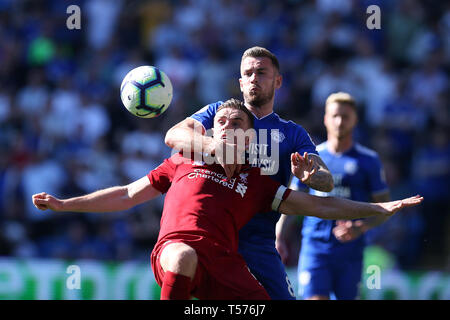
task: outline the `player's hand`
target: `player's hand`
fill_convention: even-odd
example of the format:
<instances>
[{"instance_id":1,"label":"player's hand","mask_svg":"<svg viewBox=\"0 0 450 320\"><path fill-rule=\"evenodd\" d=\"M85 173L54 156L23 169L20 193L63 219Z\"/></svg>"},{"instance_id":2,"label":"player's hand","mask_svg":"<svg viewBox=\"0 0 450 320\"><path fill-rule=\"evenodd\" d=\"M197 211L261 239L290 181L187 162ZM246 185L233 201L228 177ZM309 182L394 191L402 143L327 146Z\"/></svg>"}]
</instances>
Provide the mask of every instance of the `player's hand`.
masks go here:
<instances>
[{"instance_id":1,"label":"player's hand","mask_svg":"<svg viewBox=\"0 0 450 320\"><path fill-rule=\"evenodd\" d=\"M41 193L32 195L32 200L35 207L40 210L45 210L49 209L55 211L61 211L62 209L62 201L56 198L55 197L44 192Z\"/></svg>"},{"instance_id":2,"label":"player's hand","mask_svg":"<svg viewBox=\"0 0 450 320\"><path fill-rule=\"evenodd\" d=\"M303 183L307 185L310 181L311 177L317 172L317 168L314 165L314 161L308 157L308 153L304 151L304 155L302 156L297 152L291 154L291 168L292 174L296 176Z\"/></svg>"},{"instance_id":3,"label":"player's hand","mask_svg":"<svg viewBox=\"0 0 450 320\"><path fill-rule=\"evenodd\" d=\"M404 208L411 207L415 206L419 204L423 201L423 197L419 195L418 195L400 200L399 200L387 202L376 203L376 205L380 206L382 210L382 212L381 213L385 215L390 216L394 214L398 211Z\"/></svg>"},{"instance_id":4,"label":"player's hand","mask_svg":"<svg viewBox=\"0 0 450 320\"><path fill-rule=\"evenodd\" d=\"M278 252L280 256L283 263L286 263L288 259L289 255L289 251L285 241L277 238L275 244L276 249Z\"/></svg>"},{"instance_id":5,"label":"player's hand","mask_svg":"<svg viewBox=\"0 0 450 320\"><path fill-rule=\"evenodd\" d=\"M359 220L354 221L350 220L336 220L336 227L333 228L332 231L337 240L341 242L346 242L354 240L361 236L364 232L362 226L363 228L363 221Z\"/></svg>"}]
</instances>

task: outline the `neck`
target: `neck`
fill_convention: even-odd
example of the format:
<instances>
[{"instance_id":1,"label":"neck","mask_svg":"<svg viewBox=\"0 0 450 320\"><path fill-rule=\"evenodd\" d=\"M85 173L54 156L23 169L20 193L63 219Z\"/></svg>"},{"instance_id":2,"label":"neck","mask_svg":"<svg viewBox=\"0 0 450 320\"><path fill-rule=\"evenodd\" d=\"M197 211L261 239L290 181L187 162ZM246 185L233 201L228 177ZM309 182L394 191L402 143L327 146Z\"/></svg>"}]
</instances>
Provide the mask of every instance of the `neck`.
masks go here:
<instances>
[{"instance_id":1,"label":"neck","mask_svg":"<svg viewBox=\"0 0 450 320\"><path fill-rule=\"evenodd\" d=\"M327 140L328 145L328 149L334 153L342 153L348 150L352 147L353 143L353 139L352 135L349 135L345 137L340 138L328 135Z\"/></svg>"},{"instance_id":2,"label":"neck","mask_svg":"<svg viewBox=\"0 0 450 320\"><path fill-rule=\"evenodd\" d=\"M256 117L261 118L268 115L273 112L273 101L269 101L271 102L265 104L261 106L256 107L247 103L245 103L246 106Z\"/></svg>"}]
</instances>

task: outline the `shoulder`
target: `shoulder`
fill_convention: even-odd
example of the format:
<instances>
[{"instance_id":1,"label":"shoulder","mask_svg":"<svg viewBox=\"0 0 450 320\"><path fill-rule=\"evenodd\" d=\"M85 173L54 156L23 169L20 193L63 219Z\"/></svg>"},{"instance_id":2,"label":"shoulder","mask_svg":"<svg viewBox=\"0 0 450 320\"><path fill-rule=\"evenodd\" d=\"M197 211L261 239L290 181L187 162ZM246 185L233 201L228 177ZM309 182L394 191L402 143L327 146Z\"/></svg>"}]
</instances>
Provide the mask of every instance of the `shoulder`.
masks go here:
<instances>
[{"instance_id":1,"label":"shoulder","mask_svg":"<svg viewBox=\"0 0 450 320\"><path fill-rule=\"evenodd\" d=\"M355 150L360 156L365 157L370 159L374 159L378 160L379 158L378 154L376 151L362 145L358 143L355 143L355 147L354 145Z\"/></svg>"},{"instance_id":2,"label":"shoulder","mask_svg":"<svg viewBox=\"0 0 450 320\"><path fill-rule=\"evenodd\" d=\"M325 141L316 146L316 148L319 153L324 152L328 151L327 150L327 141Z\"/></svg>"},{"instance_id":3,"label":"shoulder","mask_svg":"<svg viewBox=\"0 0 450 320\"><path fill-rule=\"evenodd\" d=\"M292 136L299 135L308 135L307 131L299 124L291 120L287 120L280 117L278 114L274 113L273 119L280 129L286 132Z\"/></svg>"},{"instance_id":4,"label":"shoulder","mask_svg":"<svg viewBox=\"0 0 450 320\"><path fill-rule=\"evenodd\" d=\"M198 117L202 117L210 115L215 115L219 106L223 104L223 101L216 101L218 102L211 103L204 106L204 107L197 111L189 117L196 119Z\"/></svg>"},{"instance_id":5,"label":"shoulder","mask_svg":"<svg viewBox=\"0 0 450 320\"><path fill-rule=\"evenodd\" d=\"M291 120L288 120L280 117L277 113L273 112L273 117L274 121L278 123L280 126L284 126L284 127L296 129L298 128L302 128L300 125Z\"/></svg>"},{"instance_id":6,"label":"shoulder","mask_svg":"<svg viewBox=\"0 0 450 320\"><path fill-rule=\"evenodd\" d=\"M202 112L211 111L216 112L219 106L223 104L223 101L219 101L212 103L208 104L201 109L196 112L195 114L204 113Z\"/></svg>"},{"instance_id":7,"label":"shoulder","mask_svg":"<svg viewBox=\"0 0 450 320\"><path fill-rule=\"evenodd\" d=\"M360 163L364 164L368 164L367 165L368 168L373 168L374 165L378 166L382 164L381 163L378 153L376 151L361 145L362 144L356 143L354 149L357 155L360 160Z\"/></svg>"},{"instance_id":8,"label":"shoulder","mask_svg":"<svg viewBox=\"0 0 450 320\"><path fill-rule=\"evenodd\" d=\"M193 114L188 117L199 122L203 127L205 131L208 129L212 128L213 124L213 118L214 118L218 108L223 102L219 101L212 103L205 106Z\"/></svg>"}]
</instances>

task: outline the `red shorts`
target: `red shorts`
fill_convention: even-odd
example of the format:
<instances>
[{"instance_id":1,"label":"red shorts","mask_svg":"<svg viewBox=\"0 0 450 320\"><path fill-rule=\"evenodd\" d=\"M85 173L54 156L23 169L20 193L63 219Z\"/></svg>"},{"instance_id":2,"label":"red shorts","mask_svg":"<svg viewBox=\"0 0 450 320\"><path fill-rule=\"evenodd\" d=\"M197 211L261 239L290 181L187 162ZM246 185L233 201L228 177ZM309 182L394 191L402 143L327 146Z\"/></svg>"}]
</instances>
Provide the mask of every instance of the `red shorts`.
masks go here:
<instances>
[{"instance_id":1,"label":"red shorts","mask_svg":"<svg viewBox=\"0 0 450 320\"><path fill-rule=\"evenodd\" d=\"M195 275L193 280L191 294L195 297L201 300L268 300L270 298L266 291L251 273L246 265L245 261L239 253L233 252L214 242L202 236L179 234L166 237L157 242L153 250L151 256L151 264L154 275L159 286L162 286L162 281L164 277L164 272L160 264L160 255L165 246L172 243L183 243L190 246L196 251L198 258L198 263Z\"/></svg>"}]
</instances>

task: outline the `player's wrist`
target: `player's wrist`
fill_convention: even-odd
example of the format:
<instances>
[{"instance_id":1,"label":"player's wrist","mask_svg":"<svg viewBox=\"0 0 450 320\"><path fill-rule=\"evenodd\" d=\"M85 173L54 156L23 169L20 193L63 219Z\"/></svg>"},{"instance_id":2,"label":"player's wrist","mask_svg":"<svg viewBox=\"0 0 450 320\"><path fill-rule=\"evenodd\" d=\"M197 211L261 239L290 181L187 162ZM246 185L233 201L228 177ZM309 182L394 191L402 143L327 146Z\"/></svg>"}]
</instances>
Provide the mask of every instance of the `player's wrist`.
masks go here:
<instances>
[{"instance_id":1,"label":"player's wrist","mask_svg":"<svg viewBox=\"0 0 450 320\"><path fill-rule=\"evenodd\" d=\"M60 212L67 211L66 206L67 208L70 199L55 199L53 206L53 211Z\"/></svg>"}]
</instances>

